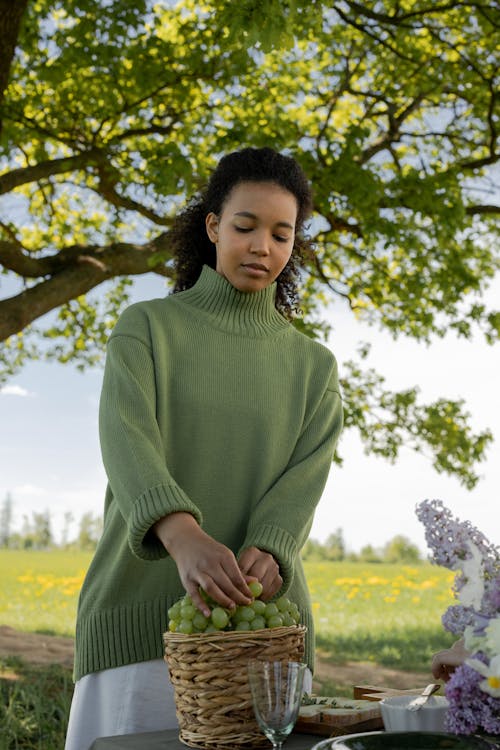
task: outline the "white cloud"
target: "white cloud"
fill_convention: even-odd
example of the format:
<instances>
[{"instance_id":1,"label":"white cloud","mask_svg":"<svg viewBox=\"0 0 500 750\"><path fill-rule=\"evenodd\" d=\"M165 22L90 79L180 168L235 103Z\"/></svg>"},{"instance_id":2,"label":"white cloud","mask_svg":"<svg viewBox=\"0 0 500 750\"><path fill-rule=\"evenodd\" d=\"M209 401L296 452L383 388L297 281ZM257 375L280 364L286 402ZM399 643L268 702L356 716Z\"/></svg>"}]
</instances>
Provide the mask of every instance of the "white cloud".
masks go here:
<instances>
[{"instance_id":1,"label":"white cloud","mask_svg":"<svg viewBox=\"0 0 500 750\"><path fill-rule=\"evenodd\" d=\"M30 496L39 497L46 496L48 493L46 489L32 484L26 483L27 484L20 485L13 488L12 493L14 497L18 495L25 496Z\"/></svg>"},{"instance_id":2,"label":"white cloud","mask_svg":"<svg viewBox=\"0 0 500 750\"><path fill-rule=\"evenodd\" d=\"M0 395L14 396L25 397L31 397L35 395L35 394L20 386L16 385L7 385L0 388Z\"/></svg>"}]
</instances>

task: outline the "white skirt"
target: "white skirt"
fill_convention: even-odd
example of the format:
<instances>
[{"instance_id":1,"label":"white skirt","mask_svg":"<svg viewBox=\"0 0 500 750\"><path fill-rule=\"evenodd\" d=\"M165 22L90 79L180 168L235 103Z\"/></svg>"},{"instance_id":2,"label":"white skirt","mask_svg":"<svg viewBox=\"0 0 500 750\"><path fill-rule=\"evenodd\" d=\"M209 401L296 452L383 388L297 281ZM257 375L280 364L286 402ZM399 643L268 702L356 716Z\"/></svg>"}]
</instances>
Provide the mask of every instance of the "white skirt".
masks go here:
<instances>
[{"instance_id":1,"label":"white skirt","mask_svg":"<svg viewBox=\"0 0 500 750\"><path fill-rule=\"evenodd\" d=\"M174 729L178 727L175 711L174 692L169 677L168 667L162 658L106 670L86 675L76 682L71 708L65 746L65 750L88 750L96 738L101 737Z\"/></svg>"}]
</instances>

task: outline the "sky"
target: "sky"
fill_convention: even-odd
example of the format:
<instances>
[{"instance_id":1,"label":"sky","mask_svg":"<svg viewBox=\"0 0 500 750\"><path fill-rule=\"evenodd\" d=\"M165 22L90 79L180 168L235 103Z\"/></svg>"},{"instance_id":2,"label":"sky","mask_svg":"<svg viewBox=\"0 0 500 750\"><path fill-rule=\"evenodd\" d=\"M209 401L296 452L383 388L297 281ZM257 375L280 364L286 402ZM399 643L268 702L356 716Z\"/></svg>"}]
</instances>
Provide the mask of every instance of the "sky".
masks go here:
<instances>
[{"instance_id":1,"label":"sky","mask_svg":"<svg viewBox=\"0 0 500 750\"><path fill-rule=\"evenodd\" d=\"M430 459L404 448L395 466L383 459L365 455L360 441L353 430L345 430L338 449L344 461L342 468L333 466L315 516L311 536L322 542L340 527L348 550L358 552L365 544L380 547L399 533L405 535L425 553L424 530L415 515L415 504L427 498L439 498L459 518L471 521L495 542L499 544L500 434L500 346L488 346L479 338L473 341L458 340L452 333L428 346L408 339L393 340L388 334L355 320L351 312L341 302L330 306L325 314L333 328L326 344L335 354L342 375L342 363L354 356L360 341L373 345L366 363L386 377L386 386L398 389L420 386L422 403L440 398L464 398L475 430L491 429L495 437L486 460L477 467L482 477L474 490L466 490L455 478L435 472ZM78 521L86 511L101 515L106 480L100 457L97 420L102 368L89 369L83 375L72 366L52 363L31 362L0 390L0 503L9 492L13 498L14 528L21 529L24 515L50 510L54 535L58 540L62 531L65 513L71 512L76 519L70 528L70 537L76 535ZM135 281L132 301L166 295L164 279L149 274ZM500 278L487 295L491 305L497 307L500 299Z\"/></svg>"}]
</instances>

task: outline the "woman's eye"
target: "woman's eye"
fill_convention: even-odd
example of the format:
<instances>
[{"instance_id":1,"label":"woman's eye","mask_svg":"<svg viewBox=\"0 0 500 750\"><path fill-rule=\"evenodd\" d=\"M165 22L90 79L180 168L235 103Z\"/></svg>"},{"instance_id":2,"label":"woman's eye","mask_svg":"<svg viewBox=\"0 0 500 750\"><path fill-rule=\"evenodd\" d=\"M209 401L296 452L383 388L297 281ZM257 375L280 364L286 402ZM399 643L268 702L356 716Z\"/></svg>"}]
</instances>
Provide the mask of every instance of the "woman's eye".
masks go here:
<instances>
[{"instance_id":1,"label":"woman's eye","mask_svg":"<svg viewBox=\"0 0 500 750\"><path fill-rule=\"evenodd\" d=\"M243 233L247 233L253 230L249 227L245 227L235 226L236 231Z\"/></svg>"},{"instance_id":2,"label":"woman's eye","mask_svg":"<svg viewBox=\"0 0 500 750\"><path fill-rule=\"evenodd\" d=\"M274 237L278 242L282 242L283 243L288 242L289 237L278 236L280 235L274 235Z\"/></svg>"}]
</instances>

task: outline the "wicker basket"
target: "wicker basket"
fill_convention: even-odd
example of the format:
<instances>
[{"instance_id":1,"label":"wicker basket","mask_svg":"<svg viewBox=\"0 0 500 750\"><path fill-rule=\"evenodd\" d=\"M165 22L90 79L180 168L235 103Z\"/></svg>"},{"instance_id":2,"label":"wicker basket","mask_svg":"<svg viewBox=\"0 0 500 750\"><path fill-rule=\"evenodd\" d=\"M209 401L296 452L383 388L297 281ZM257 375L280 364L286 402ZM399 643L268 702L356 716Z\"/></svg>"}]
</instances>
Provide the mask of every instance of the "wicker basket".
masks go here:
<instances>
[{"instance_id":1,"label":"wicker basket","mask_svg":"<svg viewBox=\"0 0 500 750\"><path fill-rule=\"evenodd\" d=\"M251 631L235 631L188 635L173 633L164 633L165 656L175 694L176 711L180 729L179 738L188 746L208 750L270 746L254 718L246 665L251 658L259 658L269 660L302 661L304 653L304 642L306 629L303 625Z\"/></svg>"}]
</instances>

